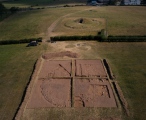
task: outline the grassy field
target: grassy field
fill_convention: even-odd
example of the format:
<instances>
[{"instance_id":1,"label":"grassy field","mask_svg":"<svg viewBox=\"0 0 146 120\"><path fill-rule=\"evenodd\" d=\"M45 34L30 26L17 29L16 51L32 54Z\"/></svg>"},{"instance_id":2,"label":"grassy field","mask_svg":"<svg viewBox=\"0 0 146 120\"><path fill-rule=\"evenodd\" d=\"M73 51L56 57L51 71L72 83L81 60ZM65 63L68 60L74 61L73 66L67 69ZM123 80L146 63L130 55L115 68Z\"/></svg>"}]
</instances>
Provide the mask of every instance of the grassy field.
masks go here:
<instances>
[{"instance_id":1,"label":"grassy field","mask_svg":"<svg viewBox=\"0 0 146 120\"><path fill-rule=\"evenodd\" d=\"M83 47L86 48L91 47L91 49L85 51L83 48L83 50L79 48L72 47L72 50L82 55L82 58L90 59L93 58L106 58L109 63L110 64L114 74L116 75L116 80L120 86L129 105L129 109L132 116L126 119L129 120L143 120L145 119L146 105L145 101L146 99L145 95L146 93L146 88L145 90L146 85L146 81L145 80L146 76L145 72L146 66L146 60L145 62L146 56L145 57L146 51L146 43L108 43L88 42L84 42L82 43L86 43L87 46ZM70 42L67 46L75 44L78 44L75 42Z\"/></svg>"},{"instance_id":2,"label":"grassy field","mask_svg":"<svg viewBox=\"0 0 146 120\"><path fill-rule=\"evenodd\" d=\"M23 94L25 88L29 80L32 73L33 67L35 63L38 58L42 53L44 51L48 48L47 47L46 45L42 45L35 47L26 47L26 44L23 44L19 45L12 45L0 46L0 70L0 119L3 120L10 120L13 118L16 111L21 101Z\"/></svg>"},{"instance_id":3,"label":"grassy field","mask_svg":"<svg viewBox=\"0 0 146 120\"><path fill-rule=\"evenodd\" d=\"M93 10L87 10L80 12L79 13L78 11L90 8L88 7L71 7L69 8L53 8L42 10L29 11L25 12L18 13L14 15L11 16L4 21L0 23L0 40L6 40L17 39L17 40L26 38L43 37L45 38L47 29L51 24L53 21L60 17L69 13L72 13L77 12L76 14L73 14L69 17L77 17L82 18L80 17L97 18L102 18L106 19L107 23L107 27L109 35L146 35L145 30L146 32L146 17L145 12L146 8L144 7L92 7ZM89 31L87 28L87 32ZM59 28L62 29L63 27ZM120 16L117 15L121 14L120 15Z\"/></svg>"},{"instance_id":4,"label":"grassy field","mask_svg":"<svg viewBox=\"0 0 146 120\"><path fill-rule=\"evenodd\" d=\"M34 117L38 119L42 118L49 114L48 119L54 117L54 119L59 117L62 119L84 119L87 115L87 118L91 118L108 117L108 115L115 117L120 116L123 120L127 119L136 120L141 120L145 119L146 105L145 101L146 99L145 95L146 93L145 86L146 88L145 80L146 76L145 72L146 66L145 58L146 59L146 43L109 43L87 42L87 46L78 48L74 48L77 42L67 42L67 47L63 48L63 44L59 43L53 45L42 45L37 47L27 48L26 44L18 45L14 45L0 46L0 79L0 119L4 120L7 119L12 119L18 107L22 97L24 90L32 72L33 66L36 60L41 54L41 53L47 49L50 51L54 51L69 50L71 46L73 48L71 50L80 54L82 58L106 58L110 64L114 73L119 84L129 105L129 110L133 117L127 118L121 109L87 109L82 111L78 110L58 109L52 109L30 110L26 111L24 115L24 119L28 119ZM42 37L45 39L47 35L47 30L50 25L57 19L67 14L72 13L69 17L74 17L103 18L107 20L107 26L109 34L114 35L146 35L146 17L145 13L146 7L134 7L93 7L93 9L88 10L80 12L77 12L81 10L87 9L90 7L80 7L58 8L52 8L41 10L30 11L18 13L11 16L0 23L0 40L23 39L25 38ZM90 115L86 113L92 113ZM33 113L36 116L32 116Z\"/></svg>"},{"instance_id":5,"label":"grassy field","mask_svg":"<svg viewBox=\"0 0 146 120\"><path fill-rule=\"evenodd\" d=\"M4 4L7 8L14 7L14 6L17 7L23 7L38 6L44 6L53 5L68 4L72 3L73 4L78 4L83 3L81 4L86 4L87 1L85 0L20 0L18 1L14 1L4 2Z\"/></svg>"},{"instance_id":6,"label":"grassy field","mask_svg":"<svg viewBox=\"0 0 146 120\"><path fill-rule=\"evenodd\" d=\"M76 35L97 35L98 32L102 30L100 29L105 29L106 27L105 28L106 24L106 20L102 18L89 18L85 17L87 18L79 17L68 17L70 18L65 18L61 21L59 22L57 26L53 31L52 36L67 35L67 36ZM83 23L79 23L81 19L83 19Z\"/></svg>"},{"instance_id":7,"label":"grassy field","mask_svg":"<svg viewBox=\"0 0 146 120\"><path fill-rule=\"evenodd\" d=\"M137 7L139 6L131 7L126 7L122 6L118 7L114 6L110 6L106 7L97 7L96 9L92 10L84 11L79 13L73 16L76 17L82 17L99 18L105 18L107 22L107 30L110 36L111 35L146 35L145 30L146 32L146 15L144 11L146 10L146 7Z\"/></svg>"},{"instance_id":8,"label":"grassy field","mask_svg":"<svg viewBox=\"0 0 146 120\"><path fill-rule=\"evenodd\" d=\"M0 40L10 40L12 39L17 40L27 38L41 37L45 37L47 33L47 29L51 24L52 23L57 19L62 16L67 14L71 12L75 12L79 10L81 8L77 7L75 8L60 8L54 9L52 8L44 10L38 10L23 12L18 13L11 16L5 20L0 23ZM84 10L84 7L83 8Z\"/></svg>"},{"instance_id":9,"label":"grassy field","mask_svg":"<svg viewBox=\"0 0 146 120\"><path fill-rule=\"evenodd\" d=\"M145 90L146 84L146 80L145 82L146 76L145 72L146 66L146 60L145 62L146 56L145 57L146 51L146 43L98 43L96 47L94 48L102 58L106 58L109 62L112 68L115 75L116 75L116 79L118 82L120 86L129 105L129 109L133 117L131 117L131 120L145 120L146 104L145 102L146 98L145 93L146 95L146 88ZM130 119L129 117L128 120Z\"/></svg>"}]
</instances>

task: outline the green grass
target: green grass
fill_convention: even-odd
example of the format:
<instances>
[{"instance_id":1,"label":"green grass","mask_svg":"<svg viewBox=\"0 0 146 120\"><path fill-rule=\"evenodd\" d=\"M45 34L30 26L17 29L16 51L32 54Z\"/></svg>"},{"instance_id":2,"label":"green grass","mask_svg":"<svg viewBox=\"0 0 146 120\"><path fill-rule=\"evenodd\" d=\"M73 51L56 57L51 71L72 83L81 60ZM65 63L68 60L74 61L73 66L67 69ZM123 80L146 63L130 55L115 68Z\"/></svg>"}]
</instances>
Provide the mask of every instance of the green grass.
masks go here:
<instances>
[{"instance_id":1,"label":"green grass","mask_svg":"<svg viewBox=\"0 0 146 120\"><path fill-rule=\"evenodd\" d=\"M138 6L132 7L122 6L118 7L114 6L110 6L106 7L97 7L96 9L92 10L84 11L79 13L73 16L78 17L82 17L105 18L107 22L107 27L109 35L146 35L145 30L146 32L146 16L144 11L146 10L146 7Z\"/></svg>"},{"instance_id":2,"label":"green grass","mask_svg":"<svg viewBox=\"0 0 146 120\"><path fill-rule=\"evenodd\" d=\"M53 36L57 36L61 35L64 36L62 35L66 36L65 35L69 36L74 35L97 35L98 32L102 30L100 29L105 29L105 19L101 19L97 18L99 19L95 18L97 19L91 18L83 18L83 23L79 23L79 20L83 17L68 17L70 18L65 18L59 22L55 29L53 31Z\"/></svg>"},{"instance_id":3,"label":"green grass","mask_svg":"<svg viewBox=\"0 0 146 120\"><path fill-rule=\"evenodd\" d=\"M54 21L58 18L66 14L76 12L78 13L73 14L69 17L77 17L82 18L80 17L97 18L105 18L107 21L108 31L109 35L146 35L145 30L146 32L146 19L145 12L146 8L144 7L97 7L93 7L94 10L88 10L80 12L77 11L79 11L84 9L88 9L90 7L71 7L69 8L52 8L43 10L39 10L23 12L15 14L6 19L2 22L0 24L0 40L8 40L15 39L17 40L26 38L43 37L45 38L47 29L51 24ZM60 30L64 28L62 27L61 26Z\"/></svg>"},{"instance_id":4,"label":"green grass","mask_svg":"<svg viewBox=\"0 0 146 120\"><path fill-rule=\"evenodd\" d=\"M16 7L23 7L36 6L36 5L39 6L43 6L54 5L65 4L74 3L79 4L77 3L82 3L86 4L87 1L85 0L18 0L20 1L16 1L4 2L4 5L8 8L15 6Z\"/></svg>"},{"instance_id":5,"label":"green grass","mask_svg":"<svg viewBox=\"0 0 146 120\"><path fill-rule=\"evenodd\" d=\"M0 69L0 112L0 119L3 120L10 120L13 118L16 111L21 101L24 90L29 80L32 73L34 64L38 58L42 53L45 49L46 45L40 45L36 47L26 47L26 44L22 44L20 45L10 45L0 46Z\"/></svg>"},{"instance_id":6,"label":"green grass","mask_svg":"<svg viewBox=\"0 0 146 120\"><path fill-rule=\"evenodd\" d=\"M54 9L52 8L44 10L39 10L23 12L15 14L6 19L2 22L0 24L0 40L10 40L12 39L17 40L27 38L43 37L45 38L47 30L48 27L58 18L68 13L78 11L79 9L79 7L75 7L77 8L58 8Z\"/></svg>"},{"instance_id":7,"label":"green grass","mask_svg":"<svg viewBox=\"0 0 146 120\"><path fill-rule=\"evenodd\" d=\"M146 72L145 74L146 66L146 43L108 43L90 42L86 42L87 47L88 46L91 46L91 49L85 52L84 50L80 50L80 52L78 51L82 56L83 58L90 59L100 58L105 59L103 58L107 59L108 62L111 67L112 70L116 77L116 80L120 86L129 105L129 110L132 116L129 118L124 118L123 116L123 120L127 119L128 120L143 120L145 119L146 107L146 81ZM72 44L71 42L69 45ZM75 53L75 48L74 51Z\"/></svg>"},{"instance_id":8,"label":"green grass","mask_svg":"<svg viewBox=\"0 0 146 120\"><path fill-rule=\"evenodd\" d=\"M133 117L127 119L136 120L141 120L145 119L146 105L145 101L146 99L145 95L146 93L146 84L145 80L146 76L145 69L146 71L146 61L145 63L146 55L146 43L104 43L92 42L88 43L91 47L91 49L85 52L85 47L78 48L76 52L74 48L76 42L68 42L68 45L73 51L81 54L83 58L89 59L98 58L106 58L110 64L118 82L120 86L129 105L130 112L133 113ZM36 47L26 48L26 43L21 45L14 45L0 46L0 92L0 119L4 120L7 119L12 119L21 100L23 93L32 71L35 62L42 52L47 49L47 46L40 46ZM28 38L41 37L45 38L47 35L47 29L51 24L53 22L60 17L69 13L76 12L90 7L71 7L69 8L52 8L48 9L25 12L18 13L6 19L0 23L0 40L21 39ZM77 17L106 18L108 22L108 30L109 34L116 35L146 35L146 22L145 7L94 7L93 6L94 10L90 10L79 12L81 13L72 14L71 17ZM89 118L97 118L101 115L103 117L107 115L119 116L120 113L124 120L125 115L121 114L121 110L113 110L103 109L92 111L92 109L80 111L81 110L65 110L63 111L59 109L51 110L46 110L29 110L25 113L24 117L36 118L40 118L44 115L48 115L49 113L49 118L52 118L52 115L56 115L59 117L69 119L73 118L78 119L82 119L87 116ZM56 47L52 48L49 50L57 52ZM91 112L92 117L87 113ZM36 114L36 116L32 116L32 114ZM68 117L64 115L68 114Z\"/></svg>"},{"instance_id":9,"label":"green grass","mask_svg":"<svg viewBox=\"0 0 146 120\"><path fill-rule=\"evenodd\" d=\"M128 101L129 107L130 112L133 114L133 117L127 119L136 120L143 120L145 119L146 105L146 88L146 76L145 72L146 68L146 60L145 62L146 56L145 57L146 51L146 43L97 43L93 48L94 50L98 52L98 53L102 58L106 58L110 64L115 75L116 75L116 79L118 82L122 90L127 101Z\"/></svg>"},{"instance_id":10,"label":"green grass","mask_svg":"<svg viewBox=\"0 0 146 120\"><path fill-rule=\"evenodd\" d=\"M56 108L50 108L52 109L46 108L41 108L39 109L29 109L25 110L23 117L23 118L20 119L23 120L29 120L27 119L38 120L42 119L44 120L51 119L56 120L60 119L58 120L86 120L90 119L97 120L101 118L106 118L106 119L111 117L116 118L117 118L121 115L117 109L111 108L108 109L104 108L77 108L79 109L73 108L60 108L62 109ZM114 111L114 115L113 113Z\"/></svg>"}]
</instances>

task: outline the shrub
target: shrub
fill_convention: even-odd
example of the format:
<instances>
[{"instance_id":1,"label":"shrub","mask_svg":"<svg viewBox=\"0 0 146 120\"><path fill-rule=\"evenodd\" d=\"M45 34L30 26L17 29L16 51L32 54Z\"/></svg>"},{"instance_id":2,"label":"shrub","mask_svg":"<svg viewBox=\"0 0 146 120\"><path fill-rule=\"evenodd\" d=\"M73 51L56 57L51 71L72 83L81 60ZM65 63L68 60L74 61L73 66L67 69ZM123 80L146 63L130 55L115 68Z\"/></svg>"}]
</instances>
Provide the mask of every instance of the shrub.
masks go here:
<instances>
[{"instance_id":1,"label":"shrub","mask_svg":"<svg viewBox=\"0 0 146 120\"><path fill-rule=\"evenodd\" d=\"M18 7L17 7L11 7L9 10L12 12L10 13L14 13L20 10L19 9Z\"/></svg>"},{"instance_id":2,"label":"shrub","mask_svg":"<svg viewBox=\"0 0 146 120\"><path fill-rule=\"evenodd\" d=\"M101 40L102 41L103 41L107 39L106 32L106 30L104 29L101 30L101 36L100 34Z\"/></svg>"},{"instance_id":3,"label":"shrub","mask_svg":"<svg viewBox=\"0 0 146 120\"><path fill-rule=\"evenodd\" d=\"M42 42L42 38L41 37L39 38L32 38L28 39L14 40L6 40L0 41L0 45L4 45L13 44L17 44L26 43L30 43L32 41Z\"/></svg>"},{"instance_id":4,"label":"shrub","mask_svg":"<svg viewBox=\"0 0 146 120\"><path fill-rule=\"evenodd\" d=\"M107 41L110 42L146 42L146 36L108 36L108 37Z\"/></svg>"},{"instance_id":5,"label":"shrub","mask_svg":"<svg viewBox=\"0 0 146 120\"><path fill-rule=\"evenodd\" d=\"M51 37L51 41L65 41L78 40L98 40L99 38L99 36L87 35L89 36L59 36Z\"/></svg>"}]
</instances>

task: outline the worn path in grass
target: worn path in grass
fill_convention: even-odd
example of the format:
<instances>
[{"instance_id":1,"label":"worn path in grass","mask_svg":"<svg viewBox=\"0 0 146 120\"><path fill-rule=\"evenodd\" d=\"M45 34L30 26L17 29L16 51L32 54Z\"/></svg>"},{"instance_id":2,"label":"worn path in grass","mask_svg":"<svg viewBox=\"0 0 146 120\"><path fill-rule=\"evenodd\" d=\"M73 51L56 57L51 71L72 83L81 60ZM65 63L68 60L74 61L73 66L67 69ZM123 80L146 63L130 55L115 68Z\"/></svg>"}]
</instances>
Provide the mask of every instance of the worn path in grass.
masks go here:
<instances>
[{"instance_id":1,"label":"worn path in grass","mask_svg":"<svg viewBox=\"0 0 146 120\"><path fill-rule=\"evenodd\" d=\"M89 8L85 8L85 9L80 11L67 14L59 18L52 23L48 29L46 34L47 34L46 38L44 39L50 41L51 34L55 27L57 26L58 22L64 18L69 16L73 14L79 13L84 11L96 9L95 7L91 7Z\"/></svg>"}]
</instances>

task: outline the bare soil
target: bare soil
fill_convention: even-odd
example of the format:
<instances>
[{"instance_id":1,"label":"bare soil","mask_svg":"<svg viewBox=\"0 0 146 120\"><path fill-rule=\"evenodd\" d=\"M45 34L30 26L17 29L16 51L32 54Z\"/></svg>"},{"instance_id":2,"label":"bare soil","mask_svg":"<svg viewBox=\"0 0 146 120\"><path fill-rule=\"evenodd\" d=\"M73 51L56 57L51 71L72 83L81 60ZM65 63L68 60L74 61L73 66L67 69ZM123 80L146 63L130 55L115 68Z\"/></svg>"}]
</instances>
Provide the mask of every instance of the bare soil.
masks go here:
<instances>
[{"instance_id":1,"label":"bare soil","mask_svg":"<svg viewBox=\"0 0 146 120\"><path fill-rule=\"evenodd\" d=\"M104 66L101 60L100 59L94 60L73 60L76 62L72 62L72 60L49 60L43 59L42 67L39 74L38 75L36 82L29 101L27 107L28 108L33 108L54 107L69 107L73 104L73 107L117 107L113 93L110 84L108 80L107 74L104 68ZM71 68L75 65L75 69ZM76 77L75 75L71 73L76 73ZM84 77L88 77L89 78L84 78ZM73 80L71 79L73 76ZM72 99L73 99L73 103L72 103Z\"/></svg>"},{"instance_id":2,"label":"bare soil","mask_svg":"<svg viewBox=\"0 0 146 120\"><path fill-rule=\"evenodd\" d=\"M109 83L106 79L101 80L97 79L75 79L74 82L74 107L117 107L116 103L111 87Z\"/></svg>"},{"instance_id":3,"label":"bare soil","mask_svg":"<svg viewBox=\"0 0 146 120\"><path fill-rule=\"evenodd\" d=\"M52 59L58 57L62 57L66 56L72 58L77 58L79 56L77 55L79 54L68 51L62 51L64 52L51 53L44 54L42 57L45 59Z\"/></svg>"},{"instance_id":4,"label":"bare soil","mask_svg":"<svg viewBox=\"0 0 146 120\"><path fill-rule=\"evenodd\" d=\"M104 66L101 60L99 59L97 60L76 60L75 62L76 72L75 70L75 75L81 77L107 77L106 71L105 70L103 66Z\"/></svg>"},{"instance_id":5,"label":"bare soil","mask_svg":"<svg viewBox=\"0 0 146 120\"><path fill-rule=\"evenodd\" d=\"M51 61L53 60L47 61L48 60L44 61L42 69L39 75L39 79L47 79L51 77L70 77L71 75L71 60L61 60L63 61L59 60L57 60Z\"/></svg>"},{"instance_id":6,"label":"bare soil","mask_svg":"<svg viewBox=\"0 0 146 120\"><path fill-rule=\"evenodd\" d=\"M71 106L70 89L71 88L70 85L71 82L70 79L49 79L47 80L38 80L35 86L31 97L28 103L27 108L40 108L44 107L42 108L51 107L69 107Z\"/></svg>"}]
</instances>

